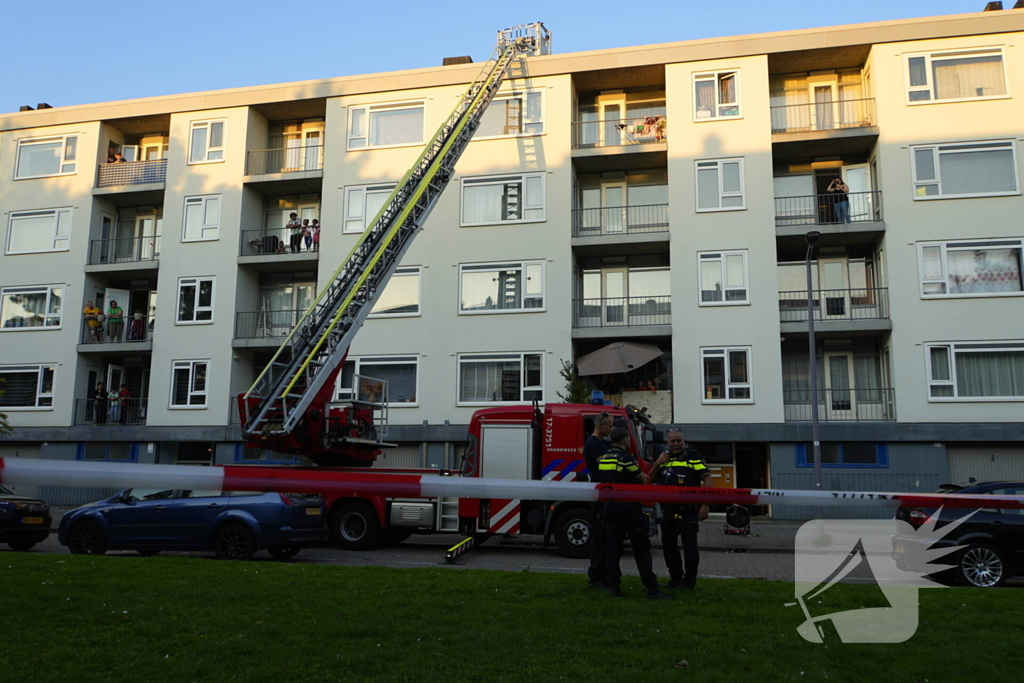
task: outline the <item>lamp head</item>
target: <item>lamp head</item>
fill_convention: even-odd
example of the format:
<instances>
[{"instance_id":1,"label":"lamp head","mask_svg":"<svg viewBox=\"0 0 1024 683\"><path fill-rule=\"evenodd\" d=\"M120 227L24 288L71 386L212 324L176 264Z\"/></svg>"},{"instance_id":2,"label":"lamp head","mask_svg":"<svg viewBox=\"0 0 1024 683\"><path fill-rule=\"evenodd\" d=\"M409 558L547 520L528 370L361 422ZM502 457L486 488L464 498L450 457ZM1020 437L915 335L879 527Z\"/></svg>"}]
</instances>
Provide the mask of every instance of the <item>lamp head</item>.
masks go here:
<instances>
[{"instance_id":1,"label":"lamp head","mask_svg":"<svg viewBox=\"0 0 1024 683\"><path fill-rule=\"evenodd\" d=\"M820 231L811 231L805 234L806 243L810 246L814 246L820 238Z\"/></svg>"}]
</instances>

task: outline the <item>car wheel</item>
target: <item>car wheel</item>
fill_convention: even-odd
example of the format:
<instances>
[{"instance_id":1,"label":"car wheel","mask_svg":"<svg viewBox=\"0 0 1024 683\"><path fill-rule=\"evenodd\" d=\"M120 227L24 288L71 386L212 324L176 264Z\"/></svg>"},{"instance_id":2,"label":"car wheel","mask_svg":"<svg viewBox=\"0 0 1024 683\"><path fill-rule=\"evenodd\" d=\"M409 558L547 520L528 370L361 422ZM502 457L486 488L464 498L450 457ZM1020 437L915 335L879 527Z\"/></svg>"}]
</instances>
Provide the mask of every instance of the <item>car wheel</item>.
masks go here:
<instances>
[{"instance_id":1,"label":"car wheel","mask_svg":"<svg viewBox=\"0 0 1024 683\"><path fill-rule=\"evenodd\" d=\"M592 535L591 516L588 510L575 509L566 512L560 516L555 526L554 536L559 551L566 557L578 559L590 558Z\"/></svg>"},{"instance_id":2,"label":"car wheel","mask_svg":"<svg viewBox=\"0 0 1024 683\"><path fill-rule=\"evenodd\" d=\"M16 551L23 552L30 550L38 544L34 541L12 541L7 543L11 549Z\"/></svg>"},{"instance_id":3,"label":"car wheel","mask_svg":"<svg viewBox=\"0 0 1024 683\"><path fill-rule=\"evenodd\" d=\"M1004 554L997 548L991 545L978 543L971 545L959 555L956 567L958 580L964 585L978 587L994 587L1001 586L1006 580L1009 568Z\"/></svg>"},{"instance_id":4,"label":"car wheel","mask_svg":"<svg viewBox=\"0 0 1024 683\"><path fill-rule=\"evenodd\" d=\"M89 520L85 520L74 525L69 532L68 541L69 550L73 554L101 555L106 552L107 546L102 529L98 523Z\"/></svg>"},{"instance_id":5,"label":"car wheel","mask_svg":"<svg viewBox=\"0 0 1024 683\"><path fill-rule=\"evenodd\" d=\"M242 523L231 523L222 527L215 536L214 547L217 558L223 560L235 560L246 561L251 560L256 551L255 539L250 529Z\"/></svg>"},{"instance_id":6,"label":"car wheel","mask_svg":"<svg viewBox=\"0 0 1024 683\"><path fill-rule=\"evenodd\" d=\"M151 557L159 554L160 550L137 550L136 552L143 557Z\"/></svg>"},{"instance_id":7,"label":"car wheel","mask_svg":"<svg viewBox=\"0 0 1024 683\"><path fill-rule=\"evenodd\" d=\"M338 509L332 519L332 534L334 542L341 548L351 550L360 550L370 548L378 542L380 535L380 524L375 511L368 504L356 502L347 504Z\"/></svg>"},{"instance_id":8,"label":"car wheel","mask_svg":"<svg viewBox=\"0 0 1024 683\"><path fill-rule=\"evenodd\" d=\"M267 549L271 556L278 560L284 561L294 557L302 550L301 546L278 546L276 547L270 547Z\"/></svg>"}]
</instances>

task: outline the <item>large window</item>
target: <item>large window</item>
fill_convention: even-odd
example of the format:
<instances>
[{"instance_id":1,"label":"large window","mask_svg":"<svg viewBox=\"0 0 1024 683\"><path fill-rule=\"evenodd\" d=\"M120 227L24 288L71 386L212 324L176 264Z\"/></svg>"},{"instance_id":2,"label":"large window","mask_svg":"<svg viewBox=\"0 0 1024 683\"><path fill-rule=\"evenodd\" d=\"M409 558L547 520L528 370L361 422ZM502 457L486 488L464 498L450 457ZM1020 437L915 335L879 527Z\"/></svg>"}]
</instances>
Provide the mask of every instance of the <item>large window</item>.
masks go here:
<instances>
[{"instance_id":1,"label":"large window","mask_svg":"<svg viewBox=\"0 0 1024 683\"><path fill-rule=\"evenodd\" d=\"M350 187L345 189L345 215L343 231L347 233L359 233L363 232L381 209L396 186L395 182L374 185Z\"/></svg>"},{"instance_id":2,"label":"large window","mask_svg":"<svg viewBox=\"0 0 1024 683\"><path fill-rule=\"evenodd\" d=\"M698 260L701 296L699 305L733 305L749 303L747 279L747 250L712 252L698 253Z\"/></svg>"},{"instance_id":3,"label":"large window","mask_svg":"<svg viewBox=\"0 0 1024 683\"><path fill-rule=\"evenodd\" d=\"M543 401L543 355L539 353L515 353L511 354L460 354L458 361L459 369L458 404L469 405L495 403L515 403L536 400Z\"/></svg>"},{"instance_id":4,"label":"large window","mask_svg":"<svg viewBox=\"0 0 1024 683\"><path fill-rule=\"evenodd\" d=\"M205 408L207 404L207 376L209 360L177 360L172 363L171 397L170 408Z\"/></svg>"},{"instance_id":5,"label":"large window","mask_svg":"<svg viewBox=\"0 0 1024 683\"><path fill-rule=\"evenodd\" d=\"M5 331L38 328L59 328L61 324L61 311L64 285L43 285L45 286L7 287L0 290L0 330Z\"/></svg>"},{"instance_id":6,"label":"large window","mask_svg":"<svg viewBox=\"0 0 1024 683\"><path fill-rule=\"evenodd\" d=\"M218 121L199 121L191 123L189 164L212 162L219 162L224 160L224 133L225 123L222 119Z\"/></svg>"},{"instance_id":7,"label":"large window","mask_svg":"<svg viewBox=\"0 0 1024 683\"><path fill-rule=\"evenodd\" d=\"M67 135L54 137L20 140L18 146L18 155L15 174L15 179L22 179L74 174L76 169L77 135Z\"/></svg>"},{"instance_id":8,"label":"large window","mask_svg":"<svg viewBox=\"0 0 1024 683\"><path fill-rule=\"evenodd\" d=\"M968 296L995 296L1020 295L1024 290L1022 282L1022 239L1003 239L947 242L928 242L918 243L921 284L921 294L923 298L938 298Z\"/></svg>"},{"instance_id":9,"label":"large window","mask_svg":"<svg viewBox=\"0 0 1024 683\"><path fill-rule=\"evenodd\" d=\"M300 461L299 456L271 451L267 449L256 449L248 447L246 444L238 443L235 448L234 463L267 463L271 464L284 463L296 463ZM232 492L234 496L240 492Z\"/></svg>"},{"instance_id":10,"label":"large window","mask_svg":"<svg viewBox=\"0 0 1024 683\"><path fill-rule=\"evenodd\" d=\"M701 120L731 118L740 118L740 110L738 84L738 74L735 70L698 74L694 74L694 120Z\"/></svg>"},{"instance_id":11,"label":"large window","mask_svg":"<svg viewBox=\"0 0 1024 683\"><path fill-rule=\"evenodd\" d=\"M101 461L136 462L138 457L138 444L127 442L87 442L78 444L76 456L78 460Z\"/></svg>"},{"instance_id":12,"label":"large window","mask_svg":"<svg viewBox=\"0 0 1024 683\"><path fill-rule=\"evenodd\" d=\"M388 104L349 107L348 150L418 144L424 142L424 128L425 122L424 105L421 101L414 103Z\"/></svg>"},{"instance_id":13,"label":"large window","mask_svg":"<svg viewBox=\"0 0 1024 683\"><path fill-rule=\"evenodd\" d=\"M544 310L544 261L527 261L509 263L460 265L460 314L481 313L501 313Z\"/></svg>"},{"instance_id":14,"label":"large window","mask_svg":"<svg viewBox=\"0 0 1024 683\"><path fill-rule=\"evenodd\" d=\"M1011 140L963 143L939 145L920 145L911 147L914 176L914 200L925 200L941 198L995 196L1019 194L1016 170L1015 143Z\"/></svg>"},{"instance_id":15,"label":"large window","mask_svg":"<svg viewBox=\"0 0 1024 683\"><path fill-rule=\"evenodd\" d=\"M6 250L6 254L17 254L62 251L69 249L72 214L72 208L17 212L10 213Z\"/></svg>"},{"instance_id":16,"label":"large window","mask_svg":"<svg viewBox=\"0 0 1024 683\"><path fill-rule=\"evenodd\" d=\"M418 316L420 312L420 298L421 290L420 286L421 270L419 266L397 268L371 311L370 317L399 317Z\"/></svg>"},{"instance_id":17,"label":"large window","mask_svg":"<svg viewBox=\"0 0 1024 683\"><path fill-rule=\"evenodd\" d=\"M215 277L206 277L204 278L178 278L178 309L177 324L207 323L212 322L213 318Z\"/></svg>"},{"instance_id":18,"label":"large window","mask_svg":"<svg viewBox=\"0 0 1024 683\"><path fill-rule=\"evenodd\" d=\"M537 135L543 133L543 116L542 91L525 92L508 95L498 95L488 107L475 134L474 139L493 137L523 135Z\"/></svg>"},{"instance_id":19,"label":"large window","mask_svg":"<svg viewBox=\"0 0 1024 683\"><path fill-rule=\"evenodd\" d=\"M47 409L53 406L54 365L16 365L14 366L0 366L0 409L6 410Z\"/></svg>"},{"instance_id":20,"label":"large window","mask_svg":"<svg viewBox=\"0 0 1024 683\"><path fill-rule=\"evenodd\" d=\"M220 218L221 195L209 195L205 196L186 197L183 232L182 241L201 241L218 239Z\"/></svg>"},{"instance_id":21,"label":"large window","mask_svg":"<svg viewBox=\"0 0 1024 683\"><path fill-rule=\"evenodd\" d=\"M862 467L885 468L889 467L889 460L887 444L883 443L863 442L822 442L820 446L821 463L823 467ZM815 462L811 443L795 443L795 467L813 467Z\"/></svg>"},{"instance_id":22,"label":"large window","mask_svg":"<svg viewBox=\"0 0 1024 683\"><path fill-rule=\"evenodd\" d=\"M929 391L929 401L956 400L1024 400L1024 341L1004 342L967 342L926 344Z\"/></svg>"},{"instance_id":23,"label":"large window","mask_svg":"<svg viewBox=\"0 0 1024 683\"><path fill-rule=\"evenodd\" d=\"M737 210L745 208L743 188L743 159L706 160L696 160L697 211L714 211Z\"/></svg>"},{"instance_id":24,"label":"large window","mask_svg":"<svg viewBox=\"0 0 1024 683\"><path fill-rule=\"evenodd\" d=\"M477 178L467 178L462 180L462 215L461 224L464 226L506 223L536 222L545 220L544 193L544 173Z\"/></svg>"},{"instance_id":25,"label":"large window","mask_svg":"<svg viewBox=\"0 0 1024 683\"><path fill-rule=\"evenodd\" d=\"M702 402L707 404L724 403L752 403L751 347L701 348L703 389Z\"/></svg>"},{"instance_id":26,"label":"large window","mask_svg":"<svg viewBox=\"0 0 1024 683\"><path fill-rule=\"evenodd\" d=\"M337 400L344 401L352 400L357 388L359 397L375 402L383 400L382 390L383 386L381 381L387 381L387 402L394 407L410 407L418 404L418 356L384 356L382 357L360 357L347 359L338 379L337 390ZM354 387L355 376L359 376L360 386Z\"/></svg>"},{"instance_id":27,"label":"large window","mask_svg":"<svg viewBox=\"0 0 1024 683\"><path fill-rule=\"evenodd\" d=\"M935 101L945 101L999 97L1007 95L1002 49L984 49L906 56L908 84L908 101L912 104Z\"/></svg>"}]
</instances>

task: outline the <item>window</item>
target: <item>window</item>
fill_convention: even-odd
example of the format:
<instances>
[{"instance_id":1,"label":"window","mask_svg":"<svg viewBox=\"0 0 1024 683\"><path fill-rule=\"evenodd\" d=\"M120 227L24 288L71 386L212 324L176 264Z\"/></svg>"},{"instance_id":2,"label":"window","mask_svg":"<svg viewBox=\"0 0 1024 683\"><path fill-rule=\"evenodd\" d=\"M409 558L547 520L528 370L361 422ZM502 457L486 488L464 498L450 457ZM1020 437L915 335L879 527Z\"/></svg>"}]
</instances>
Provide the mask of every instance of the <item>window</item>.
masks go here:
<instances>
[{"instance_id":1,"label":"window","mask_svg":"<svg viewBox=\"0 0 1024 683\"><path fill-rule=\"evenodd\" d=\"M221 195L185 197L185 210L182 242L192 241L215 240L219 237Z\"/></svg>"},{"instance_id":2,"label":"window","mask_svg":"<svg viewBox=\"0 0 1024 683\"><path fill-rule=\"evenodd\" d=\"M699 305L724 305L749 304L747 280L747 250L698 253L699 272L701 296Z\"/></svg>"},{"instance_id":3,"label":"window","mask_svg":"<svg viewBox=\"0 0 1024 683\"><path fill-rule=\"evenodd\" d=\"M189 408L193 409L206 408L208 360L184 360L172 362L171 397L170 408Z\"/></svg>"},{"instance_id":4,"label":"window","mask_svg":"<svg viewBox=\"0 0 1024 683\"><path fill-rule=\"evenodd\" d=\"M1022 239L918 243L922 298L1020 295L1024 290L1022 282Z\"/></svg>"},{"instance_id":5,"label":"window","mask_svg":"<svg viewBox=\"0 0 1024 683\"><path fill-rule=\"evenodd\" d=\"M52 408L53 400L54 365L22 365L20 366L0 366L0 409L8 410Z\"/></svg>"},{"instance_id":6,"label":"window","mask_svg":"<svg viewBox=\"0 0 1024 683\"><path fill-rule=\"evenodd\" d=\"M347 359L338 380L337 391L337 401L352 401L354 388L353 386L355 375L360 377L360 397L376 402L385 398L381 393L380 379L387 382L387 402L394 407L411 407L417 404L418 388L418 356L387 356L385 357L360 357Z\"/></svg>"},{"instance_id":7,"label":"window","mask_svg":"<svg viewBox=\"0 0 1024 683\"><path fill-rule=\"evenodd\" d=\"M418 144L424 142L424 128L425 122L424 103L387 104L349 107L349 115L348 150Z\"/></svg>"},{"instance_id":8,"label":"window","mask_svg":"<svg viewBox=\"0 0 1024 683\"><path fill-rule=\"evenodd\" d=\"M189 164L213 162L219 162L224 160L224 134L225 120L207 121L192 122L191 127Z\"/></svg>"},{"instance_id":9,"label":"window","mask_svg":"<svg viewBox=\"0 0 1024 683\"><path fill-rule=\"evenodd\" d=\"M537 222L545 220L544 197L544 173L532 174L462 179L462 210L461 225L465 226L504 223Z\"/></svg>"},{"instance_id":10,"label":"window","mask_svg":"<svg viewBox=\"0 0 1024 683\"><path fill-rule=\"evenodd\" d=\"M416 316L420 315L420 284L421 270L419 266L397 268L370 313L370 317L391 317Z\"/></svg>"},{"instance_id":11,"label":"window","mask_svg":"<svg viewBox=\"0 0 1024 683\"><path fill-rule=\"evenodd\" d=\"M63 285L49 285L47 286L7 287L0 290L0 330L5 331L38 328L59 328L61 324L61 309L63 290Z\"/></svg>"},{"instance_id":12,"label":"window","mask_svg":"<svg viewBox=\"0 0 1024 683\"><path fill-rule=\"evenodd\" d=\"M104 461L137 462L138 456L138 443L112 442L89 442L87 443L79 443L76 456L78 460ZM141 489L136 489L132 495L139 495L136 491L141 492Z\"/></svg>"},{"instance_id":13,"label":"window","mask_svg":"<svg viewBox=\"0 0 1024 683\"><path fill-rule=\"evenodd\" d=\"M538 135L543 133L543 118L542 91L496 96L483 115L479 127L474 135L474 139L521 135Z\"/></svg>"},{"instance_id":14,"label":"window","mask_svg":"<svg viewBox=\"0 0 1024 683\"><path fill-rule=\"evenodd\" d=\"M1007 95L1002 50L998 49L970 50L907 56L908 102L912 104L944 100L949 101L998 97Z\"/></svg>"},{"instance_id":15,"label":"window","mask_svg":"<svg viewBox=\"0 0 1024 683\"><path fill-rule=\"evenodd\" d=\"M460 265L460 314L502 312L544 311L544 261L529 261L512 263Z\"/></svg>"},{"instance_id":16,"label":"window","mask_svg":"<svg viewBox=\"0 0 1024 683\"><path fill-rule=\"evenodd\" d=\"M76 169L77 134L44 138L20 140L18 146L18 155L15 174L15 179L22 179L74 174Z\"/></svg>"},{"instance_id":17,"label":"window","mask_svg":"<svg viewBox=\"0 0 1024 683\"><path fill-rule=\"evenodd\" d=\"M701 349L703 390L702 403L710 404L717 403L753 403L750 359L751 347L731 347L727 348Z\"/></svg>"},{"instance_id":18,"label":"window","mask_svg":"<svg viewBox=\"0 0 1024 683\"><path fill-rule=\"evenodd\" d=\"M743 183L743 159L723 159L717 160L696 161L697 205L697 212L706 211L738 210L744 208Z\"/></svg>"},{"instance_id":19,"label":"window","mask_svg":"<svg viewBox=\"0 0 1024 683\"><path fill-rule=\"evenodd\" d=\"M178 311L177 324L204 323L212 322L213 314L215 277L207 278L178 278Z\"/></svg>"},{"instance_id":20,"label":"window","mask_svg":"<svg viewBox=\"0 0 1024 683\"><path fill-rule=\"evenodd\" d=\"M535 400L543 401L543 356L539 353L514 353L510 354L465 354L458 357L459 373L458 404L517 403Z\"/></svg>"},{"instance_id":21,"label":"window","mask_svg":"<svg viewBox=\"0 0 1024 683\"><path fill-rule=\"evenodd\" d=\"M701 120L740 117L740 112L738 88L738 73L734 71L710 73L694 75L694 120Z\"/></svg>"},{"instance_id":22,"label":"window","mask_svg":"<svg viewBox=\"0 0 1024 683\"><path fill-rule=\"evenodd\" d=\"M242 443L237 443L235 448L234 463L268 463L272 464L281 463L295 463L299 462L299 456L275 452L265 449L254 449L249 447ZM240 492L232 492L231 495L236 495ZM255 493L251 495L262 495L262 493Z\"/></svg>"},{"instance_id":23,"label":"window","mask_svg":"<svg viewBox=\"0 0 1024 683\"><path fill-rule=\"evenodd\" d=\"M1024 400L1024 341L1005 342L949 343L926 344L927 364L930 401L957 400Z\"/></svg>"},{"instance_id":24,"label":"window","mask_svg":"<svg viewBox=\"0 0 1024 683\"><path fill-rule=\"evenodd\" d=\"M68 251L72 217L72 208L18 212L13 212L10 214L6 254L19 254L61 251Z\"/></svg>"},{"instance_id":25,"label":"window","mask_svg":"<svg viewBox=\"0 0 1024 683\"><path fill-rule=\"evenodd\" d=\"M1002 141L911 146L914 177L914 200L922 200L956 197L998 196L1019 194L1016 172L1015 145L1014 140Z\"/></svg>"},{"instance_id":26,"label":"window","mask_svg":"<svg viewBox=\"0 0 1024 683\"><path fill-rule=\"evenodd\" d=\"M887 444L881 443L849 442L846 443L824 442L820 444L821 467L866 467L889 468L889 458ZM796 467L814 467L814 457L811 443L807 443L795 443Z\"/></svg>"},{"instance_id":27,"label":"window","mask_svg":"<svg viewBox=\"0 0 1024 683\"><path fill-rule=\"evenodd\" d=\"M343 232L348 233L362 233L379 212L396 186L395 182L383 184L345 188L345 218Z\"/></svg>"}]
</instances>

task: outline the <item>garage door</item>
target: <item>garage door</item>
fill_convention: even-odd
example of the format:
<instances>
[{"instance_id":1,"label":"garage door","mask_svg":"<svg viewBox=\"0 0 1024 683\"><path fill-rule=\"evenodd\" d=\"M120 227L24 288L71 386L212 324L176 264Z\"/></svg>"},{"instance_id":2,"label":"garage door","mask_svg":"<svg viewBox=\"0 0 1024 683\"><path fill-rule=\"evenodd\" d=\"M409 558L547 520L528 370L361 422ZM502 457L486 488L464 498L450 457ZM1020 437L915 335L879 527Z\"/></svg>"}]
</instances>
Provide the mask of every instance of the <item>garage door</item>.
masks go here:
<instances>
[{"instance_id":1,"label":"garage door","mask_svg":"<svg viewBox=\"0 0 1024 683\"><path fill-rule=\"evenodd\" d=\"M947 466L949 483L966 483L973 477L977 482L1004 480L1024 481L1024 445L986 444L948 444L947 449Z\"/></svg>"}]
</instances>

